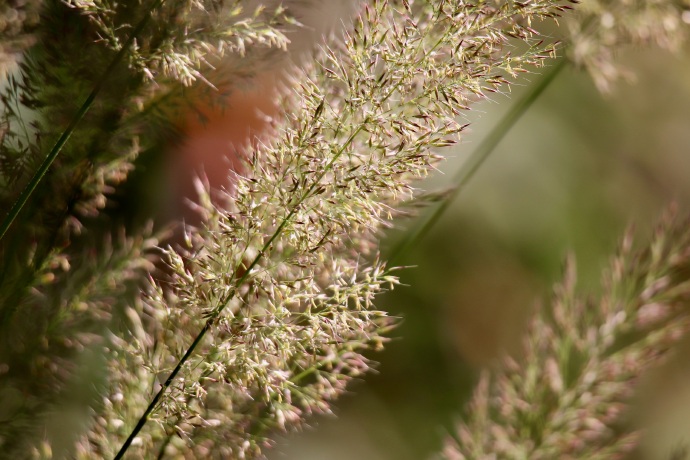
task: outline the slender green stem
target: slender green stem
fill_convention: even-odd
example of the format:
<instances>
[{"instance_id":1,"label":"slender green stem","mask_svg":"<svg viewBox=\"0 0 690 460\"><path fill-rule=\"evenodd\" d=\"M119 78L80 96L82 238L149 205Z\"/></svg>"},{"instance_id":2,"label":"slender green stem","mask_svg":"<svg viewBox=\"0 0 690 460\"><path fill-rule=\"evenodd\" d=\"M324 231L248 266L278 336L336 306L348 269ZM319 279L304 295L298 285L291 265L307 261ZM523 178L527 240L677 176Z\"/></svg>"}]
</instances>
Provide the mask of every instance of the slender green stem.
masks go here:
<instances>
[{"instance_id":1,"label":"slender green stem","mask_svg":"<svg viewBox=\"0 0 690 460\"><path fill-rule=\"evenodd\" d=\"M126 41L96 83L94 87L81 106L67 127L62 133L34 175L21 193L4 219L0 228L0 241L4 237L14 221L52 164L83 118L90 109L94 101L107 81L109 76L126 55L135 39L146 26L150 18L150 13L159 7L166 0L156 0L148 12L136 26Z\"/></svg>"},{"instance_id":2,"label":"slender green stem","mask_svg":"<svg viewBox=\"0 0 690 460\"><path fill-rule=\"evenodd\" d=\"M168 377L143 414L115 457L114 460L121 459L126 452L136 436L146 423L150 414L158 403L162 396L196 348L212 325L215 318L210 318L205 324L202 329Z\"/></svg>"},{"instance_id":3,"label":"slender green stem","mask_svg":"<svg viewBox=\"0 0 690 460\"><path fill-rule=\"evenodd\" d=\"M434 209L429 211L403 238L394 248L389 259L391 265L397 264L410 248L418 243L436 223L453 202L493 151L506 135L528 110L566 65L567 60L561 57L536 84L516 103L512 107L491 132L481 143L459 170L454 179L455 188Z\"/></svg>"}]
</instances>

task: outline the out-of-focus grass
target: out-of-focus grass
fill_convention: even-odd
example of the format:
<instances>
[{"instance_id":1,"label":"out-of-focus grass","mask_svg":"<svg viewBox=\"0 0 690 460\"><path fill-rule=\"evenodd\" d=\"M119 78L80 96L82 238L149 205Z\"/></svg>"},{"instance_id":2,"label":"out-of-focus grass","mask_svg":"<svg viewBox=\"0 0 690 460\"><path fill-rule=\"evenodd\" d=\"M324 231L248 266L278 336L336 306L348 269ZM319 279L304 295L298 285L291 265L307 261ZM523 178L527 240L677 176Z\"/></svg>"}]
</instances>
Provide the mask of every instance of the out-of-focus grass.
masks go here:
<instances>
[{"instance_id":1,"label":"out-of-focus grass","mask_svg":"<svg viewBox=\"0 0 690 460\"><path fill-rule=\"evenodd\" d=\"M619 85L613 95L601 97L586 75L569 69L561 75L495 151L445 217L400 263L417 266L402 273L404 286L379 301L382 307L405 319L394 333L395 339L378 358L381 372L352 387L354 396L341 401L337 419L314 420L316 430L284 439L274 451L271 458L330 459L421 459L433 453L458 416L470 392L478 367L489 366L500 351L514 346L527 313L550 291L550 285L559 279L564 256L571 251L576 258L582 291L596 291L602 268L626 226L633 223L641 234L647 233L663 209L673 200L684 211L690 207L690 52L678 58L656 51L628 51L623 57L636 72L639 80L633 85ZM430 179L425 188L443 187L456 169L511 103L505 97L476 107L472 128L457 151L441 168L448 174ZM642 422L664 418L645 409L666 384L674 388L665 393L690 394L690 385L682 376L682 352L675 363L650 380L637 412ZM673 441L659 437L659 445ZM675 422L677 431L689 430Z\"/></svg>"}]
</instances>

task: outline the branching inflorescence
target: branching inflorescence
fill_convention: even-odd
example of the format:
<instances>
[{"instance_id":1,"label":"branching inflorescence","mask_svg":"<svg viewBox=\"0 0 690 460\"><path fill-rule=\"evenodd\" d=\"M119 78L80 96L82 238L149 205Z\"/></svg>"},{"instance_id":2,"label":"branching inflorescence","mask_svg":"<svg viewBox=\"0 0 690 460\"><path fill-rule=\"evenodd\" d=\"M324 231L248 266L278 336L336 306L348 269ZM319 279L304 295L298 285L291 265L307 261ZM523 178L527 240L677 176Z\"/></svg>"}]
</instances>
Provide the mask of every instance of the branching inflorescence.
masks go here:
<instances>
[{"instance_id":1,"label":"branching inflorescence","mask_svg":"<svg viewBox=\"0 0 690 460\"><path fill-rule=\"evenodd\" d=\"M529 23L534 20L555 18L569 6L550 1L520 3L472 4L444 1L413 4L380 1L367 6L343 44L324 49L317 63L295 82L296 94L286 98L286 121L277 128L277 140L256 147L221 208L206 202L207 226L195 239L190 255L184 258L168 250L173 277L168 287L153 284L139 312L145 332L129 348L131 353L113 361L113 381L103 417L81 446L83 455L109 455L119 439L128 438L121 452L170 452L191 449L195 456L210 452L235 459L260 455L274 431L300 428L307 414L329 412L329 401L344 391L345 384L371 367L363 352L379 347L392 321L371 305L375 295L398 281L378 258L375 241L381 228L389 225L396 204L413 197L412 180L425 176L439 159L434 150L454 144L465 125L455 119L471 102L492 92L507 90L509 79L554 55L554 44L544 44ZM135 428L136 414L143 414Z\"/></svg>"},{"instance_id":2,"label":"branching inflorescence","mask_svg":"<svg viewBox=\"0 0 690 460\"><path fill-rule=\"evenodd\" d=\"M604 289L600 297L586 300L576 294L574 266L570 265L564 283L557 288L553 300L534 317L525 336L520 356L506 357L500 369L484 377L468 407L467 417L458 427L455 439L449 439L443 457L450 459L519 458L541 459L560 458L578 458L599 459L624 458L637 448L640 434L630 422L630 403L641 376L653 366L658 366L690 326L688 311L688 259L689 237L686 224L668 215L658 227L653 240L646 249L638 251L633 248L632 233L627 235L604 278Z\"/></svg>"}]
</instances>

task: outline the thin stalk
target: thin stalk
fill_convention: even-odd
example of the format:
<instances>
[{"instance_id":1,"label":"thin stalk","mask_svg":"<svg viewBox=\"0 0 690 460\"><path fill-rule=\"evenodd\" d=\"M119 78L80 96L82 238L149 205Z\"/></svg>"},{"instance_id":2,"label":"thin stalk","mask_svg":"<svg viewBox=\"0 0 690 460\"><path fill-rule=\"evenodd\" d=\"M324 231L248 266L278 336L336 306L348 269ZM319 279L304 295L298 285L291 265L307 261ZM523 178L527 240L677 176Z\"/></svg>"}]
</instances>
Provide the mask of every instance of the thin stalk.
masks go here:
<instances>
[{"instance_id":1,"label":"thin stalk","mask_svg":"<svg viewBox=\"0 0 690 460\"><path fill-rule=\"evenodd\" d=\"M391 252L389 264L396 265L409 249L420 241L436 223L453 202L493 151L506 135L528 110L532 105L559 74L568 62L565 58L560 58L538 82L516 103L510 109L471 155L456 174L454 178L455 188L432 210L427 213L402 239Z\"/></svg>"},{"instance_id":2,"label":"thin stalk","mask_svg":"<svg viewBox=\"0 0 690 460\"><path fill-rule=\"evenodd\" d=\"M52 164L83 118L90 109L110 75L126 54L137 36L142 32L149 20L152 12L160 6L165 0L155 0L148 13L141 19L119 51L108 66L67 127L62 133L36 172L13 205L0 226L0 241L3 238L29 198L45 175Z\"/></svg>"}]
</instances>

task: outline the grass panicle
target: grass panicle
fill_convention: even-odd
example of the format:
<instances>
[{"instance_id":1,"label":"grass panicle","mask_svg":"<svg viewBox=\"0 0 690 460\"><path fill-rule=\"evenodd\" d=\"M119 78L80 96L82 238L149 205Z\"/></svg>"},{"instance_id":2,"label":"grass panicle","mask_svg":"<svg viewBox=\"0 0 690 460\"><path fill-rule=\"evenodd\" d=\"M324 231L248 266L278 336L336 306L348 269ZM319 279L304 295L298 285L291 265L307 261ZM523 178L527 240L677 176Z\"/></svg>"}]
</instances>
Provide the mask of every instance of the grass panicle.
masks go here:
<instances>
[{"instance_id":1,"label":"grass panicle","mask_svg":"<svg viewBox=\"0 0 690 460\"><path fill-rule=\"evenodd\" d=\"M133 428L122 449L141 454L164 444L167 453L190 449L197 454L214 451L231 458L259 456L276 431L299 429L308 414L330 412L330 401L343 392L348 381L363 374L371 366L363 353L380 346L392 322L371 303L377 294L398 282L377 256L376 241L381 229L388 226L396 205L413 197L412 180L426 176L439 159L436 149L454 145L465 126L455 118L475 100L508 88L509 80L553 55L555 45L541 42L524 20L553 19L568 5L538 1L526 8L515 5L481 6L440 1L413 8L407 4L381 1L367 6L343 44L324 49L317 62L298 82L295 97L287 96L285 120L275 141L257 146L222 207L206 209L210 217L199 250L186 258L168 252L175 275L170 293L155 285L146 305L167 325L156 345L156 352L143 345L137 356L152 356L150 385L155 391L135 427L129 415L132 401L125 398L113 407L115 417ZM527 45L522 53L509 52L505 46L518 39Z\"/></svg>"},{"instance_id":2,"label":"grass panicle","mask_svg":"<svg viewBox=\"0 0 690 460\"><path fill-rule=\"evenodd\" d=\"M642 375L651 369L659 367L690 327L688 277L690 265L690 235L686 221L681 221L670 212L658 226L651 242L644 249L635 248L631 231L627 234L604 276L601 295L585 298L576 290L576 271L571 261L568 265L563 283L556 287L553 299L535 314L525 334L521 351L515 356L507 356L494 372L487 371L467 408L467 413L446 445L442 457L456 460L498 457L508 459L590 458L595 459L625 458L637 449L641 433L631 418L631 404Z\"/></svg>"}]
</instances>

